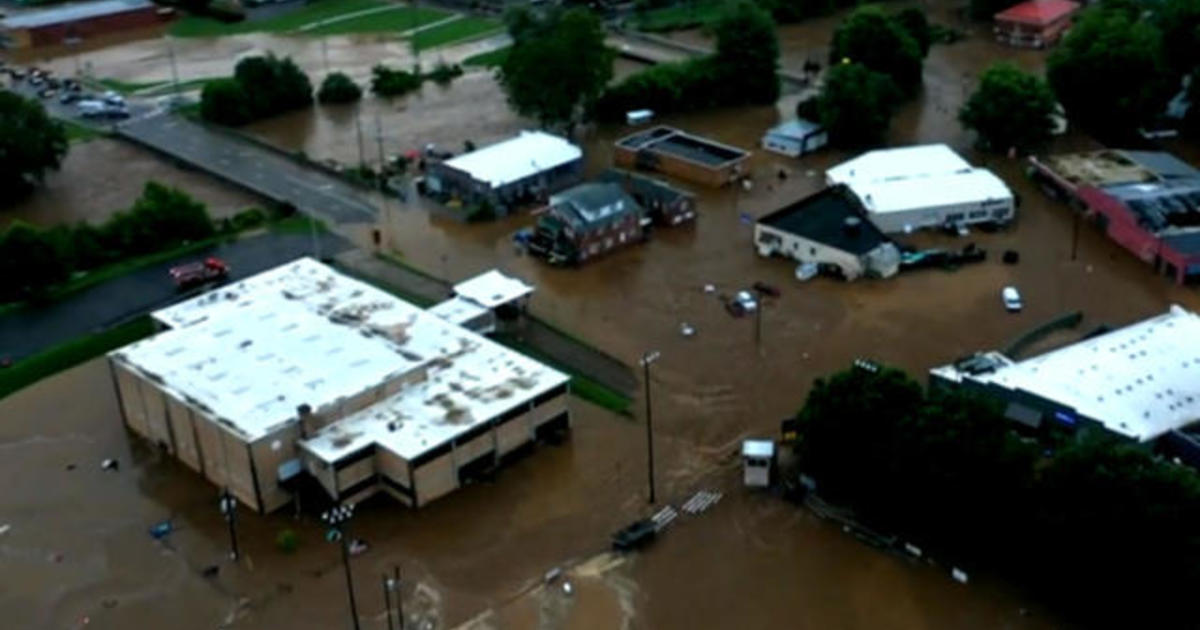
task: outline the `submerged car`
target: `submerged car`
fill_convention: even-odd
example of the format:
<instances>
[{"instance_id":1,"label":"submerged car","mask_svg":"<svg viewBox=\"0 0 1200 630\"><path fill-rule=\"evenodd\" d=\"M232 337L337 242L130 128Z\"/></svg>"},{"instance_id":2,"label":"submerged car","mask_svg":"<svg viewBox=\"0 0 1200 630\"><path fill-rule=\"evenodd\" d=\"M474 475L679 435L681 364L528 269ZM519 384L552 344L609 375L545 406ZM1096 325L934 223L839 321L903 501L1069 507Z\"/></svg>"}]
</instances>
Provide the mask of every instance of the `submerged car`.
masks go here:
<instances>
[{"instance_id":1,"label":"submerged car","mask_svg":"<svg viewBox=\"0 0 1200 630\"><path fill-rule=\"evenodd\" d=\"M1018 312L1022 310L1023 306L1022 300L1019 292L1014 286L1007 286L1002 289L1001 296L1005 309L1010 312Z\"/></svg>"}]
</instances>

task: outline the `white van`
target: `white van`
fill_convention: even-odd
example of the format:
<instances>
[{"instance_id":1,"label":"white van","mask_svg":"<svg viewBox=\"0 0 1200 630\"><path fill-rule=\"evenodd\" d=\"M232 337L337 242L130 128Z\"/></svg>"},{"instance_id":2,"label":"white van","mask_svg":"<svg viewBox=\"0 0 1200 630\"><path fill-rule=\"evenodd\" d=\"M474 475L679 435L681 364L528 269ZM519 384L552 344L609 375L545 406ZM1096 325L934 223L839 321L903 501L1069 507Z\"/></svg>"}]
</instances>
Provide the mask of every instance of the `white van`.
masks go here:
<instances>
[{"instance_id":1,"label":"white van","mask_svg":"<svg viewBox=\"0 0 1200 630\"><path fill-rule=\"evenodd\" d=\"M638 125L647 123L654 119L654 110L644 109L626 112L626 120L628 125Z\"/></svg>"}]
</instances>

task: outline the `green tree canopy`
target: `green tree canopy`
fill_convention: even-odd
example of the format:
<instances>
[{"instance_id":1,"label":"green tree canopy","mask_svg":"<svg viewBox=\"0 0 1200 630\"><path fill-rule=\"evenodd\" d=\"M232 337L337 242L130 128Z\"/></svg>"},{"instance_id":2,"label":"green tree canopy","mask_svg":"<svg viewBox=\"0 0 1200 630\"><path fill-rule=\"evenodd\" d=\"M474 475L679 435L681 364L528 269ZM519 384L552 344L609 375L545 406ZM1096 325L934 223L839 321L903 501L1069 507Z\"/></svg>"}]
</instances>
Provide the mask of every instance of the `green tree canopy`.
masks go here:
<instances>
[{"instance_id":1,"label":"green tree canopy","mask_svg":"<svg viewBox=\"0 0 1200 630\"><path fill-rule=\"evenodd\" d=\"M913 96L919 88L922 80L922 54L920 45L897 19L889 15L878 5L867 5L855 10L835 29L830 54L830 64L836 64L848 60L890 77L905 96Z\"/></svg>"},{"instance_id":2,"label":"green tree canopy","mask_svg":"<svg viewBox=\"0 0 1200 630\"><path fill-rule=\"evenodd\" d=\"M730 5L715 22L713 29L717 40L715 62L717 72L721 74L726 84L724 89L741 94L744 102L754 104L771 104L778 99L780 90L778 67L779 48L775 24L768 13L752 2L741 0Z\"/></svg>"},{"instance_id":3,"label":"green tree canopy","mask_svg":"<svg viewBox=\"0 0 1200 630\"><path fill-rule=\"evenodd\" d=\"M1045 81L1036 76L1025 73L1010 63L1002 62L989 67L981 76L978 87L959 112L959 119L964 126L976 132L980 147L1003 152L1012 146L1024 152L1041 148L1050 140L1053 124L1051 117L1055 106L1054 96Z\"/></svg>"},{"instance_id":4,"label":"green tree canopy","mask_svg":"<svg viewBox=\"0 0 1200 630\"><path fill-rule=\"evenodd\" d=\"M46 170L57 170L69 146L64 129L49 117L40 103L26 99L8 90L0 90L0 200L0 204L14 201L37 185L43 183Z\"/></svg>"},{"instance_id":5,"label":"green tree canopy","mask_svg":"<svg viewBox=\"0 0 1200 630\"><path fill-rule=\"evenodd\" d=\"M361 88L346 74L339 72L333 72L326 76L319 89L317 95L318 101L324 104L349 103L359 100L362 94Z\"/></svg>"},{"instance_id":6,"label":"green tree canopy","mask_svg":"<svg viewBox=\"0 0 1200 630\"><path fill-rule=\"evenodd\" d=\"M828 131L831 144L843 148L860 148L882 144L899 98L899 92L891 78L857 63L838 63L829 70L817 106L821 122Z\"/></svg>"},{"instance_id":7,"label":"green tree canopy","mask_svg":"<svg viewBox=\"0 0 1200 630\"><path fill-rule=\"evenodd\" d=\"M600 95L611 78L614 52L605 45L606 34L598 18L585 9L552 10L540 15L522 7L511 12L507 19L513 44L497 75L511 106L519 114L537 119L542 126L566 125L569 129Z\"/></svg>"},{"instance_id":8,"label":"green tree canopy","mask_svg":"<svg viewBox=\"0 0 1200 630\"><path fill-rule=\"evenodd\" d=\"M67 278L68 270L51 240L42 232L32 226L18 221L9 226L0 238L0 299L9 300L40 295L51 286Z\"/></svg>"},{"instance_id":9,"label":"green tree canopy","mask_svg":"<svg viewBox=\"0 0 1200 630\"><path fill-rule=\"evenodd\" d=\"M1166 0L1160 4L1154 6L1152 19L1162 32L1165 62L1174 75L1183 75L1200 64L1200 0Z\"/></svg>"},{"instance_id":10,"label":"green tree canopy","mask_svg":"<svg viewBox=\"0 0 1200 630\"><path fill-rule=\"evenodd\" d=\"M898 12L895 16L896 20L917 44L922 57L927 56L933 42L933 33L930 24L924 11L916 7L909 7Z\"/></svg>"},{"instance_id":11,"label":"green tree canopy","mask_svg":"<svg viewBox=\"0 0 1200 630\"><path fill-rule=\"evenodd\" d=\"M231 126L237 126L245 124L253 120L249 98L239 81L231 78L223 78L207 82L202 89L200 103L200 114L203 119L215 123Z\"/></svg>"},{"instance_id":12,"label":"green tree canopy","mask_svg":"<svg viewBox=\"0 0 1200 630\"><path fill-rule=\"evenodd\" d=\"M312 105L312 86L307 75L288 57L280 58L269 52L266 56L256 56L244 58L235 65L234 76L248 96L251 112L257 119Z\"/></svg>"},{"instance_id":13,"label":"green tree canopy","mask_svg":"<svg viewBox=\"0 0 1200 630\"><path fill-rule=\"evenodd\" d=\"M1161 111L1167 97L1161 35L1150 22L1130 17L1127 11L1094 6L1084 11L1081 17L1051 54L1047 63L1047 78L1055 94L1073 121L1090 130L1130 130Z\"/></svg>"}]
</instances>

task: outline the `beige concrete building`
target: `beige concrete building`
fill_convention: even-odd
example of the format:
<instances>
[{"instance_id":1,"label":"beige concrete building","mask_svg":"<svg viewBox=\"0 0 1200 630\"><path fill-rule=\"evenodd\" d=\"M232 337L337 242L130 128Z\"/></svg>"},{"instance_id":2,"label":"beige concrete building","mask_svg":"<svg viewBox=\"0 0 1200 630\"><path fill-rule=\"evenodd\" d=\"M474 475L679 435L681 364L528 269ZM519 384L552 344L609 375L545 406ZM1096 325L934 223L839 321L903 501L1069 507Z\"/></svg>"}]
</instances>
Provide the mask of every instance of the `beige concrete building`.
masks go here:
<instances>
[{"instance_id":1,"label":"beige concrete building","mask_svg":"<svg viewBox=\"0 0 1200 630\"><path fill-rule=\"evenodd\" d=\"M289 504L296 479L308 474L336 501L356 502L382 491L415 508L450 492L481 472L490 471L520 447L569 427L568 376L306 257L153 314L165 332L110 353L109 360L126 426L262 513Z\"/></svg>"}]
</instances>

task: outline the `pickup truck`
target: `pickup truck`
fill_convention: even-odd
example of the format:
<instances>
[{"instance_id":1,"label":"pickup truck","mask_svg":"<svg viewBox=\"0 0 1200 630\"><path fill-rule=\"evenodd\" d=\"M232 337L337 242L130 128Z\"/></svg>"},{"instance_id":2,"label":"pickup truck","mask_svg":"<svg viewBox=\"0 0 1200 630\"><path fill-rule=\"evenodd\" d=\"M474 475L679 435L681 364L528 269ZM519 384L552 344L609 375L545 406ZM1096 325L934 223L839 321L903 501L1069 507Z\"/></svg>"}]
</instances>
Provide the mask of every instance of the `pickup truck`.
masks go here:
<instances>
[{"instance_id":1,"label":"pickup truck","mask_svg":"<svg viewBox=\"0 0 1200 630\"><path fill-rule=\"evenodd\" d=\"M174 267L169 270L169 275L179 290L184 290L211 283L215 283L227 279L229 272L228 264L216 257L209 257L202 261L198 261Z\"/></svg>"}]
</instances>

